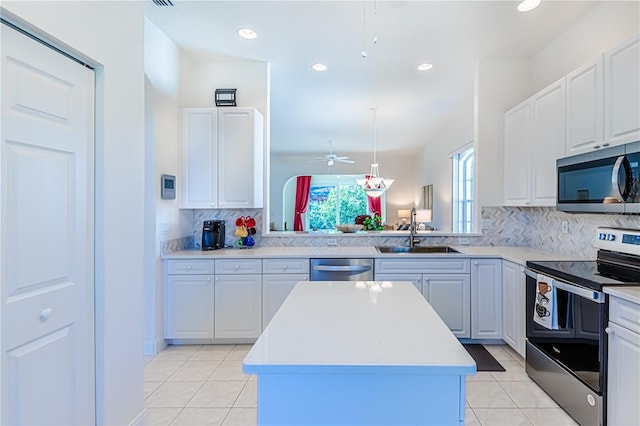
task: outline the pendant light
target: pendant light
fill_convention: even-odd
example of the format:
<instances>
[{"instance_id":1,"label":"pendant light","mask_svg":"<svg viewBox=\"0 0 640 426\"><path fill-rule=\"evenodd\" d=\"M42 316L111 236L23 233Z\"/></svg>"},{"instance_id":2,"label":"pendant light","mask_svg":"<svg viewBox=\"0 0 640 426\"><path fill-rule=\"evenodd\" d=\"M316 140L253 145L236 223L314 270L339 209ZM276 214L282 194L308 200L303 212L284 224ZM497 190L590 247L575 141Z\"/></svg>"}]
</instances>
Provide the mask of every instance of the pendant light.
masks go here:
<instances>
[{"instance_id":1,"label":"pendant light","mask_svg":"<svg viewBox=\"0 0 640 426\"><path fill-rule=\"evenodd\" d=\"M376 130L376 112L377 108L370 108L373 112L373 120L374 124L373 135L373 163L371 164L370 173L365 178L356 180L359 186L364 189L368 196L374 198L378 198L393 184L394 180L383 178L379 176L379 165L376 158L376 145L377 139Z\"/></svg>"}]
</instances>

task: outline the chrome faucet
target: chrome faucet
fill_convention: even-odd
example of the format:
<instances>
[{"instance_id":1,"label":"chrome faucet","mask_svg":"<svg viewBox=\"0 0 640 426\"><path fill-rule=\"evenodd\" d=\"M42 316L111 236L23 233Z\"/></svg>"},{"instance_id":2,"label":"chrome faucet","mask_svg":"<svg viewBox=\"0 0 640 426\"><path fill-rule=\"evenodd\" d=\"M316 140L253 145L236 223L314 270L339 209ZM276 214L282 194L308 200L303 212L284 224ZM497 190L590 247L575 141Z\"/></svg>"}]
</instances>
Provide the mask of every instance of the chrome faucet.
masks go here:
<instances>
[{"instance_id":1,"label":"chrome faucet","mask_svg":"<svg viewBox=\"0 0 640 426\"><path fill-rule=\"evenodd\" d=\"M416 223L416 210L414 206L411 210L410 228L409 247L414 247L415 245L420 243L420 240L416 238L416 232L417 228Z\"/></svg>"}]
</instances>

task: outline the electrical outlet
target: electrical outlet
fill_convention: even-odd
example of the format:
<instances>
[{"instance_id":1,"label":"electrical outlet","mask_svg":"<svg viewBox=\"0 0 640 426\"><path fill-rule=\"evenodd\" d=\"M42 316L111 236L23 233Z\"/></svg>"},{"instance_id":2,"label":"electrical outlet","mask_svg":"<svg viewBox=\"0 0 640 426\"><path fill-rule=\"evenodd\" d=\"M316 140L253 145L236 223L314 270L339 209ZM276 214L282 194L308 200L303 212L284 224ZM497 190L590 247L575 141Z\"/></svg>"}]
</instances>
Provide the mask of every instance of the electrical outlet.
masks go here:
<instances>
[{"instance_id":1,"label":"electrical outlet","mask_svg":"<svg viewBox=\"0 0 640 426\"><path fill-rule=\"evenodd\" d=\"M167 222L161 222L160 225L160 234L163 236L167 236L169 232L169 226Z\"/></svg>"},{"instance_id":2,"label":"electrical outlet","mask_svg":"<svg viewBox=\"0 0 640 426\"><path fill-rule=\"evenodd\" d=\"M568 221L562 221L562 233L566 234L570 232L569 231Z\"/></svg>"},{"instance_id":3,"label":"electrical outlet","mask_svg":"<svg viewBox=\"0 0 640 426\"><path fill-rule=\"evenodd\" d=\"M331 238L326 240L326 245L329 246L337 246L337 239Z\"/></svg>"},{"instance_id":4,"label":"electrical outlet","mask_svg":"<svg viewBox=\"0 0 640 426\"><path fill-rule=\"evenodd\" d=\"M492 229L492 219L482 219L481 222L481 227L483 230L487 230Z\"/></svg>"},{"instance_id":5,"label":"electrical outlet","mask_svg":"<svg viewBox=\"0 0 640 426\"><path fill-rule=\"evenodd\" d=\"M469 243L469 238L458 238L458 244L463 245L468 245Z\"/></svg>"}]
</instances>

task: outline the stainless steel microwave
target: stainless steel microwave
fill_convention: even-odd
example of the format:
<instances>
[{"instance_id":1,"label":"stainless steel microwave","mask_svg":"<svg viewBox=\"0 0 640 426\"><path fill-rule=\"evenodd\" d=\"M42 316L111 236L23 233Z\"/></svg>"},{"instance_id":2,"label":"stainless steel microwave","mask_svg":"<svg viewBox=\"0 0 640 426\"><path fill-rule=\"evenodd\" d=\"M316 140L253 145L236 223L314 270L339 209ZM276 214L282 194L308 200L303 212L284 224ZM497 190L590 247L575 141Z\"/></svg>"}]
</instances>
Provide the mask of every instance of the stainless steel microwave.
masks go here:
<instances>
[{"instance_id":1,"label":"stainless steel microwave","mask_svg":"<svg viewBox=\"0 0 640 426\"><path fill-rule=\"evenodd\" d=\"M602 149L596 151L564 158L557 159L557 209L561 211L593 213L640 213L640 141L623 145Z\"/></svg>"}]
</instances>

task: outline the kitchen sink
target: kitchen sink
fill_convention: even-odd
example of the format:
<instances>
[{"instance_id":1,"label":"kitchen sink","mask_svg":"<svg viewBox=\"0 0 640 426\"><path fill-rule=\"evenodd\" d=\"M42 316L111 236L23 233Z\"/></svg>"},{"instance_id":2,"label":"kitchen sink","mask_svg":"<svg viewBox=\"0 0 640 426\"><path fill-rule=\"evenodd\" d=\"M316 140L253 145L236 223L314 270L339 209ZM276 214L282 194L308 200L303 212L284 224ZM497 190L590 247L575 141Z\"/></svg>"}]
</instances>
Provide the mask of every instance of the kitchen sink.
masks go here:
<instances>
[{"instance_id":1,"label":"kitchen sink","mask_svg":"<svg viewBox=\"0 0 640 426\"><path fill-rule=\"evenodd\" d=\"M459 251L447 246L416 246L412 247L394 246L375 246L379 253L431 253L435 254L442 253L459 253Z\"/></svg>"}]
</instances>

